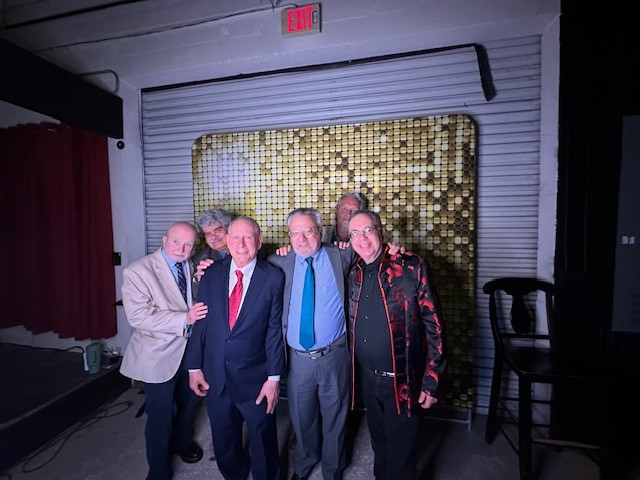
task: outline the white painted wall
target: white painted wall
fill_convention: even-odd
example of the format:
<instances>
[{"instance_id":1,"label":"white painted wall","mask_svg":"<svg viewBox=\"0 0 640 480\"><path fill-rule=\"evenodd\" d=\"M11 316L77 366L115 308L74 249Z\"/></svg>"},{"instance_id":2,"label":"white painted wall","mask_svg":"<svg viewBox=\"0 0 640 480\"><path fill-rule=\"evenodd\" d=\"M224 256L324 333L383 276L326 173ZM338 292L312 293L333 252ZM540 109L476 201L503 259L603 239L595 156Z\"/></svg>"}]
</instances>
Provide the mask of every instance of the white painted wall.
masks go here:
<instances>
[{"instance_id":1,"label":"white painted wall","mask_svg":"<svg viewBox=\"0 0 640 480\"><path fill-rule=\"evenodd\" d=\"M0 36L26 48L62 67L78 74L110 70L116 73L92 74L87 79L122 97L124 102L124 150L117 150L115 139L109 142L115 249L121 252L123 266L145 254L142 154L139 101L141 89L146 88L377 56L536 34L541 34L543 70L541 160L544 191L541 199L539 271L541 278L552 278L556 214L557 140L560 0L323 0L321 34L284 38L280 31L280 11L287 3L274 8L269 0L156 0L120 6L104 11L11 29L11 24L25 19L4 19L9 27L0 32ZM33 337L23 329L0 330L0 341L66 348L69 340L60 341L50 334ZM9 125L27 121L28 114L0 102L0 125ZM120 306L118 314L118 335L106 341L107 345L124 347L131 332ZM122 267L116 267L117 293L120 289Z\"/></svg>"}]
</instances>

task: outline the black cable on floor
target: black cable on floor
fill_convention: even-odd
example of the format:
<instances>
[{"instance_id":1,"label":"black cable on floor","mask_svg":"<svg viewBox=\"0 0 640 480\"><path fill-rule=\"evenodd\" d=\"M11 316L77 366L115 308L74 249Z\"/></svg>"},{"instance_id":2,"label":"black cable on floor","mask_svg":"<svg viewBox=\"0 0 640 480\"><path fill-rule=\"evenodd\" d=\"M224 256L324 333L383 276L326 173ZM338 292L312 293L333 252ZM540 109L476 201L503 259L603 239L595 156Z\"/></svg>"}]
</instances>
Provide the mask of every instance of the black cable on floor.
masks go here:
<instances>
[{"instance_id":1,"label":"black cable on floor","mask_svg":"<svg viewBox=\"0 0 640 480\"><path fill-rule=\"evenodd\" d=\"M100 420L121 414L127 411L133 404L132 400L113 404L109 404L99 409L90 417L79 422L71 428L55 437L33 453L26 457L22 464L21 469L23 473L30 473L38 470L54 460L66 443L74 434L96 423ZM37 457L51 448L60 442L60 444L49 459L33 468L28 468L29 463ZM117 407L121 408L116 413L109 413L109 410ZM10 474L7 474L7 479L10 480L11 478Z\"/></svg>"}]
</instances>

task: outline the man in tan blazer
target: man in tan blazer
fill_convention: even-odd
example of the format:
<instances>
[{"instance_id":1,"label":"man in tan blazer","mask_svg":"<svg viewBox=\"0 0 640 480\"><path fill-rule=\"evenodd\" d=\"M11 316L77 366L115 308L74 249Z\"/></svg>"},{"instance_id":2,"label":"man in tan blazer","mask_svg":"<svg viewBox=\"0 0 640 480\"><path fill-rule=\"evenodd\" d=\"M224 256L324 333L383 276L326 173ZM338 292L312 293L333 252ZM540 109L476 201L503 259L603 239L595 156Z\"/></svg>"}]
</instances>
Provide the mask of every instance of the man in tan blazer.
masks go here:
<instances>
[{"instance_id":1,"label":"man in tan blazer","mask_svg":"<svg viewBox=\"0 0 640 480\"><path fill-rule=\"evenodd\" d=\"M183 357L193 324L206 316L207 308L202 302L193 304L190 281L192 270L189 260L197 237L195 226L186 222L177 222L171 225L162 239L162 247L155 252L145 256L123 269L122 300L128 322L134 329L123 357L120 370L123 375L144 383L146 419L145 427L146 455L149 468L147 480L169 480L172 475L172 453L178 454L185 462L194 463L202 459L203 451L193 440L193 422L199 399L189 388L187 371L182 367Z\"/></svg>"}]
</instances>

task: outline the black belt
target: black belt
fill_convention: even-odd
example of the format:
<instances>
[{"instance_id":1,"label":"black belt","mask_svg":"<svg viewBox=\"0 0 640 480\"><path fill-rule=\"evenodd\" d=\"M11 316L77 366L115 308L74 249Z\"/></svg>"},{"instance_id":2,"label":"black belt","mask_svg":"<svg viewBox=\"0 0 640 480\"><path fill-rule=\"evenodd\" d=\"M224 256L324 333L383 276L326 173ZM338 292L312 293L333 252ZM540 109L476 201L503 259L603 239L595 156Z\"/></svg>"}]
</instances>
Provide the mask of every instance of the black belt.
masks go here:
<instances>
[{"instance_id":1,"label":"black belt","mask_svg":"<svg viewBox=\"0 0 640 480\"><path fill-rule=\"evenodd\" d=\"M315 359L327 355L331 351L341 346L346 345L346 341L345 334L338 339L332 343L324 347L318 349L312 350L303 350L291 349L297 354L308 358Z\"/></svg>"},{"instance_id":2,"label":"black belt","mask_svg":"<svg viewBox=\"0 0 640 480\"><path fill-rule=\"evenodd\" d=\"M396 373L392 372L384 371L376 369L369 368L363 366L364 369L373 374L378 376L394 378Z\"/></svg>"}]
</instances>

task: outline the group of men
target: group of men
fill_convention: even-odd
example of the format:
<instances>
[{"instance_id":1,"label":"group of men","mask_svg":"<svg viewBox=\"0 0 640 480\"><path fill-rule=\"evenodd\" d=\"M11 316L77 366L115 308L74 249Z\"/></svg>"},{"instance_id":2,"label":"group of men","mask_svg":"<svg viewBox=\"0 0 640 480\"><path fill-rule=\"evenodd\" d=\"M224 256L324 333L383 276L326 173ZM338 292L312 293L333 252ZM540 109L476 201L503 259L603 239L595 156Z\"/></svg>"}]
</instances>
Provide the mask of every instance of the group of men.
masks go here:
<instances>
[{"instance_id":1,"label":"group of men","mask_svg":"<svg viewBox=\"0 0 640 480\"><path fill-rule=\"evenodd\" d=\"M198 233L193 224L175 222L163 237L161 249L129 265L123 272L123 306L134 330L121 365L122 374L145 383L147 419L145 428L148 480L172 478L172 455L176 453L186 462L198 462L202 456L202 448L193 441L193 419L199 399L205 396L217 465L225 479L245 480L251 471L253 480L281 479L275 412L282 379L286 377L287 401L295 438L292 480L305 480L317 464L321 464L323 479L341 479L347 464L344 445L349 406L354 404L354 386L359 383L374 454L374 474L377 479L418 479L415 444L421 410L435 405L438 382L444 368L442 316L427 263L422 257L386 244L380 217L365 207L358 194L346 194L336 205L336 225L328 242L322 242L324 228L321 213L313 208L297 208L288 215L287 226L292 249L262 258L263 240L259 225L249 217L232 218L222 210L205 211L196 221L209 248L191 257ZM249 446L248 454L242 442L245 425Z\"/></svg>"}]
</instances>

